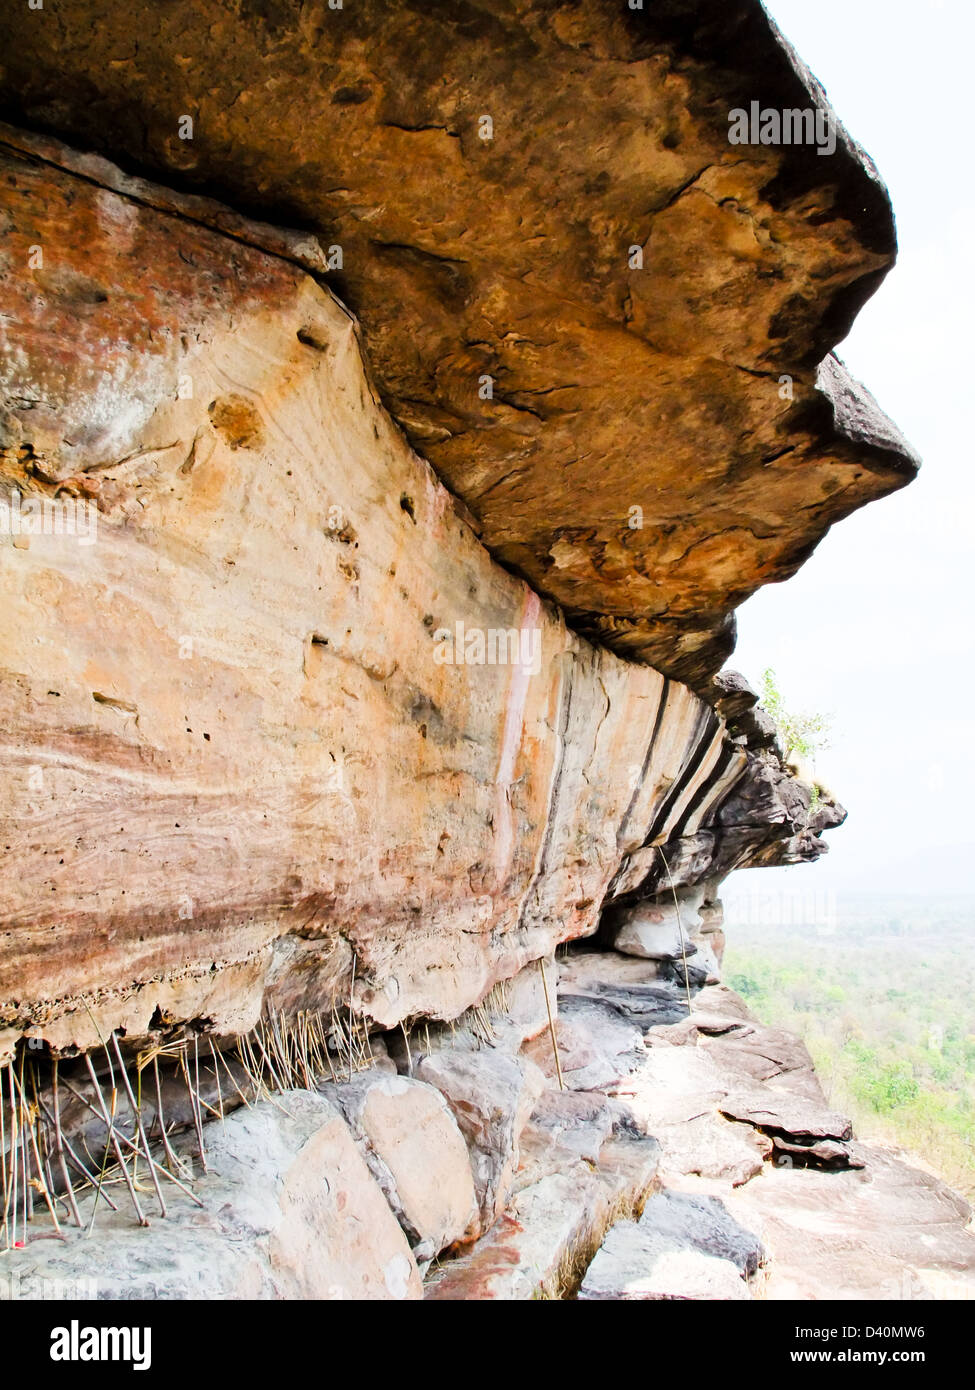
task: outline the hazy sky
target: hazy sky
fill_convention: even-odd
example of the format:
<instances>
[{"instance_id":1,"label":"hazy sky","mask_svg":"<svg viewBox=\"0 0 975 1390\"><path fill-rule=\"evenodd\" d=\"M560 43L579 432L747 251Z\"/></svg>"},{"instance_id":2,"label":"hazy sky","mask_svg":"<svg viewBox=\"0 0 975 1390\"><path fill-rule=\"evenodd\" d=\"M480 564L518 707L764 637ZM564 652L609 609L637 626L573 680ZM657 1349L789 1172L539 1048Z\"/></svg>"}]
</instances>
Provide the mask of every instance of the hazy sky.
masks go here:
<instances>
[{"instance_id":1,"label":"hazy sky","mask_svg":"<svg viewBox=\"0 0 975 1390\"><path fill-rule=\"evenodd\" d=\"M823 890L842 892L975 891L975 842L969 810L975 789L975 756L968 723L975 687L973 636L973 379L975 204L970 138L975 6L967 0L768 0L765 7L824 86L843 125L871 155L889 188L898 224L900 259L837 352L917 448L925 463L915 484L839 523L794 580L764 588L739 611L739 646L731 664L757 683L764 666L775 667L787 705L834 714L832 748L818 759L818 771L850 812L848 822L830 836L833 851L816 865L738 875L728 888Z\"/></svg>"}]
</instances>

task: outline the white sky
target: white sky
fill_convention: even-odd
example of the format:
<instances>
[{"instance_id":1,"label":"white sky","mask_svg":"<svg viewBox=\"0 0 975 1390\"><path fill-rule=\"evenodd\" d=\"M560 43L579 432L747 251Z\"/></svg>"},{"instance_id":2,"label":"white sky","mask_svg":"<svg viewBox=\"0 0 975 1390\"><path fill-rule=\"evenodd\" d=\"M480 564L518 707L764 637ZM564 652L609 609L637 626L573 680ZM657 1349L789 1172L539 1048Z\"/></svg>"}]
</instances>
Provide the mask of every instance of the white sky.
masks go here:
<instances>
[{"instance_id":1,"label":"white sky","mask_svg":"<svg viewBox=\"0 0 975 1390\"><path fill-rule=\"evenodd\" d=\"M872 156L890 190L901 244L898 263L837 351L920 452L925 464L915 484L839 523L794 580L765 588L739 610L739 645L730 663L757 685L766 665L775 668L787 706L834 714L832 748L818 759L818 771L851 813L845 826L829 835L832 851L816 865L738 875L735 890L835 891L844 892L975 892L975 843L969 810L975 779L969 712L975 690L972 555L972 413L975 316L971 260L975 247L975 187L971 146L975 5L966 0L767 0L765 7L824 86L843 125Z\"/></svg>"}]
</instances>

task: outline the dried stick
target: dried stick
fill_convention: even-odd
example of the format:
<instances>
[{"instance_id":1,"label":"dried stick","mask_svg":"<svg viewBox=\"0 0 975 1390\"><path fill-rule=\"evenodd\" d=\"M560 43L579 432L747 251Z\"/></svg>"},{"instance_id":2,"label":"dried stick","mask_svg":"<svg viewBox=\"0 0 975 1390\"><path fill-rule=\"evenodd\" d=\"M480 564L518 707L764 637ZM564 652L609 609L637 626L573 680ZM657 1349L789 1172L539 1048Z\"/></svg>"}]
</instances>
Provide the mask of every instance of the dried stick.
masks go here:
<instances>
[{"instance_id":1,"label":"dried stick","mask_svg":"<svg viewBox=\"0 0 975 1390\"><path fill-rule=\"evenodd\" d=\"M158 1056L153 1056L152 1060L153 1064L156 1095L157 1113L156 1117L159 1124L160 1134L167 1162L172 1169L179 1170L180 1166L178 1158L170 1144L166 1127L162 1098L161 1083L158 1066Z\"/></svg>"},{"instance_id":2,"label":"dried stick","mask_svg":"<svg viewBox=\"0 0 975 1390\"><path fill-rule=\"evenodd\" d=\"M3 1074L0 1070L0 1160L2 1162L3 1202L3 1227L6 1246L6 1250L10 1249L8 1208L9 1198L9 1191L7 1169L6 1131L5 1112L6 1104Z\"/></svg>"},{"instance_id":3,"label":"dried stick","mask_svg":"<svg viewBox=\"0 0 975 1390\"><path fill-rule=\"evenodd\" d=\"M349 1021L350 1043L349 1074L349 1080L352 1081L352 1055L351 1040L354 1015L353 1011L354 993L355 973L357 961L356 951L352 952L352 962L350 982L349 1001Z\"/></svg>"},{"instance_id":4,"label":"dried stick","mask_svg":"<svg viewBox=\"0 0 975 1390\"><path fill-rule=\"evenodd\" d=\"M161 1211L162 1219L166 1217L166 1207L153 1162L141 1115L141 1110L134 1095L119 1045L117 1035L113 1032L112 1041L119 1064L124 1086L130 1103L133 1109L137 1133L144 1148L146 1157L150 1165L150 1174Z\"/></svg>"},{"instance_id":5,"label":"dried stick","mask_svg":"<svg viewBox=\"0 0 975 1390\"><path fill-rule=\"evenodd\" d=\"M560 1056L551 1005L547 981L542 958L537 959L542 980L550 1033L556 1069L560 1090L565 1091L565 1086L560 1063Z\"/></svg>"},{"instance_id":6,"label":"dried stick","mask_svg":"<svg viewBox=\"0 0 975 1390\"><path fill-rule=\"evenodd\" d=\"M38 1182L41 1188L58 1236L64 1239L61 1229L45 1178L33 1123L22 1127L22 1135L25 1130L29 1132L38 1172ZM22 1113L29 1115L29 1111L23 1091L21 1079L18 1083ZM27 1148L25 1139L23 1144L25 1169L24 1168L25 1185L28 1185L27 1171Z\"/></svg>"},{"instance_id":7,"label":"dried stick","mask_svg":"<svg viewBox=\"0 0 975 1390\"><path fill-rule=\"evenodd\" d=\"M408 1063L408 1074L412 1079L413 1073L413 1066L408 1034L403 1020L401 1020L400 1024L406 1047Z\"/></svg>"},{"instance_id":8,"label":"dried stick","mask_svg":"<svg viewBox=\"0 0 975 1390\"><path fill-rule=\"evenodd\" d=\"M174 1175L164 1168L150 1154L149 1161L158 1171L162 1175L172 1182L199 1207L203 1207L204 1203ZM87 1099L72 1087L67 1081L66 1084L86 1108L99 1119L104 1119ZM135 1142L121 1130L117 1130L116 1134L119 1141L135 1152L140 1152ZM109 1200L106 1195L105 1201Z\"/></svg>"},{"instance_id":9,"label":"dried stick","mask_svg":"<svg viewBox=\"0 0 975 1390\"><path fill-rule=\"evenodd\" d=\"M219 1077L219 1070L217 1060L217 1054L212 1037L208 1035L208 1039L214 1065L214 1079L217 1091L220 1118L222 1123L226 1122L222 1094Z\"/></svg>"},{"instance_id":10,"label":"dried stick","mask_svg":"<svg viewBox=\"0 0 975 1390\"><path fill-rule=\"evenodd\" d=\"M114 1120L115 1105L110 1115L89 1054L85 1053L85 1059L88 1071L96 1092L103 1113L102 1117L108 1129L109 1143L113 1149L117 1160L120 1166L141 1226L148 1226L149 1222L143 1213L131 1175L123 1157ZM114 1085L114 1072L111 1068L111 1061L109 1057L110 1068ZM117 1094L117 1087L113 1091L113 1099Z\"/></svg>"},{"instance_id":11,"label":"dried stick","mask_svg":"<svg viewBox=\"0 0 975 1390\"><path fill-rule=\"evenodd\" d=\"M61 1139L65 1154L72 1164L100 1195L113 1211L118 1211L118 1207L106 1193L100 1191L99 1179L94 1176L77 1154L68 1139L62 1135ZM60 1129L59 1123L41 1098L40 1105L50 1124L54 1124ZM87 1101L76 1092L69 1082L65 1082L69 1089L100 1119L102 1118Z\"/></svg>"},{"instance_id":12,"label":"dried stick","mask_svg":"<svg viewBox=\"0 0 975 1390\"><path fill-rule=\"evenodd\" d=\"M67 1170L60 1116L59 1075L59 1060L54 1058L52 1070L52 1091L54 1118L55 1154L58 1159L66 1191L68 1204L76 1224L80 1229L82 1222L74 1194L73 1186Z\"/></svg>"}]
</instances>

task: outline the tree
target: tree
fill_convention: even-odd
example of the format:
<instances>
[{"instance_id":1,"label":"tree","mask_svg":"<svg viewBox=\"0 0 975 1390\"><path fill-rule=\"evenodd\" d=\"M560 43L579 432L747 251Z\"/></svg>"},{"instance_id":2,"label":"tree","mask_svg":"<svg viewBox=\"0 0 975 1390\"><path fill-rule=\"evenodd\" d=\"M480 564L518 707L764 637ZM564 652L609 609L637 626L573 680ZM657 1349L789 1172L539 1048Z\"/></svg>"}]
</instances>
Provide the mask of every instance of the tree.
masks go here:
<instances>
[{"instance_id":1,"label":"tree","mask_svg":"<svg viewBox=\"0 0 975 1390\"><path fill-rule=\"evenodd\" d=\"M785 708L773 669L767 668L763 674L761 705L777 725L783 745L786 761L796 754L804 758L815 758L817 753L829 747L830 717L821 714L793 713Z\"/></svg>"}]
</instances>

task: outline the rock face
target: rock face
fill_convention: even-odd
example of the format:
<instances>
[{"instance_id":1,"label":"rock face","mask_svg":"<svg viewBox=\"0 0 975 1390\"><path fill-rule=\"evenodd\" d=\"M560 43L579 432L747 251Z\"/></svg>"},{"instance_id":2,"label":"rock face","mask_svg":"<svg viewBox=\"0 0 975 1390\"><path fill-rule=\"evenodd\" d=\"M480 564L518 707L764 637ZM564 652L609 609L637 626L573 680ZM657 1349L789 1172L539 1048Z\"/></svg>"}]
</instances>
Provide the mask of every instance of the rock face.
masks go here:
<instances>
[{"instance_id":1,"label":"rock face","mask_svg":"<svg viewBox=\"0 0 975 1390\"><path fill-rule=\"evenodd\" d=\"M419 1077L442 1092L468 1145L481 1221L481 1230L488 1230L505 1209L519 1161L519 1139L544 1085L541 1075L532 1063L497 1052L471 1053L438 1053L421 1061Z\"/></svg>"},{"instance_id":2,"label":"rock face","mask_svg":"<svg viewBox=\"0 0 975 1390\"><path fill-rule=\"evenodd\" d=\"M207 1148L208 1173L194 1184L204 1210L167 1186L167 1218L144 1228L102 1206L95 1216L92 1235L69 1228L65 1243L39 1239L17 1254L16 1276L25 1287L35 1280L62 1280L71 1288L93 1279L98 1299L256 1299L399 1300L419 1298L421 1289L416 1263L404 1236L338 1111L322 1097L305 1092L292 1092L231 1116ZM83 1209L87 1224L91 1216L90 1198Z\"/></svg>"},{"instance_id":3,"label":"rock face","mask_svg":"<svg viewBox=\"0 0 975 1390\"><path fill-rule=\"evenodd\" d=\"M210 191L275 222L286 215L320 235L334 287L360 318L382 400L471 513L492 552L564 608L575 627L678 678L703 683L733 646L733 608L763 583L792 575L833 522L911 479L916 461L896 431L829 352L893 262L895 230L885 191L869 161L836 124L832 153L810 145L730 144L729 112L759 106L829 111L824 94L779 39L758 0L655 0L638 11L618 3L418 6L410 0L357 0L339 10L320 0L299 7L270 0L227 8L221 0L173 0L148 12L94 0L81 9L3 17L6 113L177 183Z\"/></svg>"},{"instance_id":4,"label":"rock face","mask_svg":"<svg viewBox=\"0 0 975 1390\"><path fill-rule=\"evenodd\" d=\"M3 904L2 1020L14 1030L34 1026L53 1046L87 1045L121 1024L135 1037L156 1021L203 1018L217 1031L237 1032L251 1025L266 993L289 1010L347 997L354 978L356 1008L387 1026L414 1012L449 1018L561 939L595 929L606 888L627 850L708 818L748 762L714 713L684 687L586 645L524 585L492 562L427 466L412 453L369 393L352 319L293 262L38 162L7 156L3 169L8 236L3 486L29 506L80 504L93 536L26 534L2 537L3 834L10 887ZM44 270L29 270L30 247L44 247ZM32 640L43 604L44 641Z\"/></svg>"},{"instance_id":5,"label":"rock face","mask_svg":"<svg viewBox=\"0 0 975 1390\"><path fill-rule=\"evenodd\" d=\"M203 1155L202 1109L226 1122L209 1146L210 1169L147 1231L106 1212L91 1239L29 1240L10 1268L27 1279L99 1277L102 1297L418 1299L464 1298L750 1298L766 1246L790 1245L781 1182L828 1208L831 1181L876 1236L870 1249L888 1270L904 1253L858 1185L875 1158L827 1106L803 1045L758 1023L718 981L722 949L720 881L733 868L812 861L846 812L787 765L775 728L742 678L718 669L733 645L734 607L762 584L790 576L836 520L911 480L917 459L831 351L895 257L887 193L755 0L657 0L643 12L609 0L418 5L414 0L175 0L140 11L92 0L0 18L5 57L0 134L0 614L0 1060L30 1057L74 1143L105 1127L149 1145L192 1125ZM878 1162L888 1193L904 1181L922 1234L937 1272L973 1264L963 1207ZM728 119L751 105L820 109L831 148L731 143ZM89 1050L126 1069L120 1037L141 1081L108 1115ZM10 1068L0 1100L17 1118L26 1190L30 1112ZM162 1057L168 1071L142 1109L142 1069ZM587 936L594 946L557 959L555 947ZM198 1039L220 1041L200 1075ZM224 1108L219 1059L235 1093Z\"/></svg>"},{"instance_id":6,"label":"rock face","mask_svg":"<svg viewBox=\"0 0 975 1390\"><path fill-rule=\"evenodd\" d=\"M449 1020L562 940L595 931L606 894L626 902L660 893L666 865L680 883L807 837L810 855L824 846L802 818L810 799L775 761L733 740L715 711L685 686L586 644L529 588L494 564L446 490L405 443L370 392L353 319L301 266L302 242L122 176L47 140L44 155L2 154L6 239L1 485L13 534L1 536L0 703L4 726L2 822L8 889L3 900L0 1017L8 1044L27 1028L57 1050L91 1044L121 1025L131 1039L189 1018L223 1034L247 1030L267 1000L288 1012L343 1001L385 1028L416 1013Z\"/></svg>"}]
</instances>

